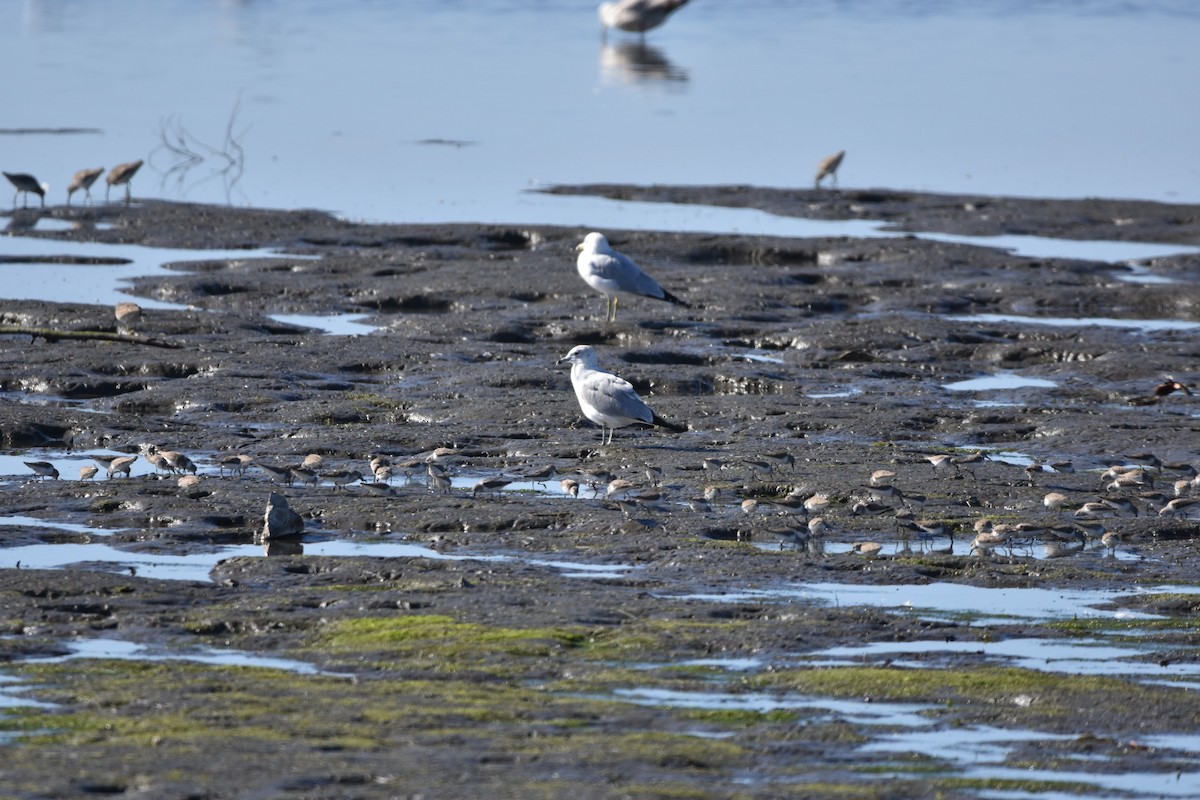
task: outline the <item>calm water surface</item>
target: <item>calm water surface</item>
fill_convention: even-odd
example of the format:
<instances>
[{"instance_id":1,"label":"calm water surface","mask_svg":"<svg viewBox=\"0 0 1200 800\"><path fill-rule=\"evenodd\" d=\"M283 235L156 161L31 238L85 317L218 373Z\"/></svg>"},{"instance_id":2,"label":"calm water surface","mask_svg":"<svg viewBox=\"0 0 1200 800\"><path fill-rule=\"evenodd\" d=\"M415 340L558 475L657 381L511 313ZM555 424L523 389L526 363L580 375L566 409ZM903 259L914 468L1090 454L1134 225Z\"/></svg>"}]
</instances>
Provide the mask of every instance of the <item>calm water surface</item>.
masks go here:
<instances>
[{"instance_id":1,"label":"calm water surface","mask_svg":"<svg viewBox=\"0 0 1200 800\"><path fill-rule=\"evenodd\" d=\"M3 128L95 128L96 134L0 134L0 168L31 172L51 184L50 199L60 204L73 171L145 157L150 164L133 184L137 195L266 207L317 207L368 220L538 222L596 226L603 202L573 203L524 191L545 184L601 181L809 185L819 158L844 147L842 185L1046 196L1117 196L1200 202L1200 108L1194 88L1200 66L1200 6L1189 0L949 3L919 0L695 0L639 47L636 38L614 35L602 44L593 0L354 1L188 0L27 0L0 4L0 49L18 72L5 88ZM163 147L164 135L176 143L182 135L194 162Z\"/></svg>"}]
</instances>

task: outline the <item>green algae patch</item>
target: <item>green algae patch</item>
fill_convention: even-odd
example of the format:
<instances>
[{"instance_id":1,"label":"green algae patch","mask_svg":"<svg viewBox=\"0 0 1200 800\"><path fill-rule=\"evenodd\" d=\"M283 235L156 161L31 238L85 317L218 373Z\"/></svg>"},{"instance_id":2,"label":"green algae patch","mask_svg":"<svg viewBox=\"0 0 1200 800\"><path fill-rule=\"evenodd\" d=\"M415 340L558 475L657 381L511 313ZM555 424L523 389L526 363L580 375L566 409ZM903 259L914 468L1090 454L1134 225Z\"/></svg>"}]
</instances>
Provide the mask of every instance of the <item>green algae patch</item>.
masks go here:
<instances>
[{"instance_id":1,"label":"green algae patch","mask_svg":"<svg viewBox=\"0 0 1200 800\"><path fill-rule=\"evenodd\" d=\"M744 684L755 689L784 689L825 696L867 698L876 701L925 702L945 713L954 713L970 718L1005 718L1027 725L1045 725L1052 728L1068 723L1075 727L1102 724L1105 729L1174 729L1200 713L1200 698L1184 690L1168 686L1150 685L1099 676L1079 676L1011 667L986 667L967 669L860 667L832 667L806 670L790 670L745 678Z\"/></svg>"},{"instance_id":2,"label":"green algae patch","mask_svg":"<svg viewBox=\"0 0 1200 800\"><path fill-rule=\"evenodd\" d=\"M453 673L468 669L492 668L511 673L510 658L546 658L582 646L587 639L586 632L566 628L524 628L481 625L476 622L461 622L443 615L398 615L339 620L325 627L313 643L314 648L337 654L359 652L389 661L395 667L430 670L439 673Z\"/></svg>"}]
</instances>

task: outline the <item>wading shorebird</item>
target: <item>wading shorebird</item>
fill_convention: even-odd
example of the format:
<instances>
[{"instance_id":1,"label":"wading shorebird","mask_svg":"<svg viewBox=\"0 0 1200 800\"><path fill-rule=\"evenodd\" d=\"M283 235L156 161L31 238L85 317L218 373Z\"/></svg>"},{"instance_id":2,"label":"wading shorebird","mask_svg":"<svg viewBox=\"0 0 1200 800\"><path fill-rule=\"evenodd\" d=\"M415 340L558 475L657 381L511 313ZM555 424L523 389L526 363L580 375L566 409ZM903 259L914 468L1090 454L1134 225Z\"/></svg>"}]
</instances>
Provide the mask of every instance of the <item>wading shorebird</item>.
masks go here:
<instances>
[{"instance_id":1,"label":"wading shorebird","mask_svg":"<svg viewBox=\"0 0 1200 800\"><path fill-rule=\"evenodd\" d=\"M49 184L40 184L33 175L22 173L13 173L3 172L3 174L16 189L12 205L15 209L17 199L21 194L25 193L25 202L22 207L27 208L28 194L33 193L39 195L42 207L45 206L44 198Z\"/></svg>"},{"instance_id":2,"label":"wading shorebird","mask_svg":"<svg viewBox=\"0 0 1200 800\"><path fill-rule=\"evenodd\" d=\"M106 192L106 203L109 199L109 192L114 185L124 185L126 190L125 199L126 206L131 202L131 180L143 164L142 160L120 164L111 169L106 179L107 183Z\"/></svg>"},{"instance_id":3,"label":"wading shorebird","mask_svg":"<svg viewBox=\"0 0 1200 800\"><path fill-rule=\"evenodd\" d=\"M614 2L602 2L598 8L598 15L606 32L611 28L641 34L660 26L677 10L687 4L688 0L618 0Z\"/></svg>"},{"instance_id":4,"label":"wading shorebird","mask_svg":"<svg viewBox=\"0 0 1200 800\"><path fill-rule=\"evenodd\" d=\"M614 429L637 423L663 427L675 432L684 432L688 428L662 418L645 403L628 381L598 367L598 354L591 346L581 345L576 347L556 363L571 365L571 381L584 416L602 428L602 444L611 444Z\"/></svg>"},{"instance_id":5,"label":"wading shorebird","mask_svg":"<svg viewBox=\"0 0 1200 800\"><path fill-rule=\"evenodd\" d=\"M39 480L54 479L59 479L60 476L58 470L50 462L37 461L33 462L22 462L38 476Z\"/></svg>"},{"instance_id":6,"label":"wading shorebird","mask_svg":"<svg viewBox=\"0 0 1200 800\"><path fill-rule=\"evenodd\" d=\"M580 253L577 259L577 270L581 278L591 287L606 296L606 322L616 322L619 296L646 297L665 301L689 308L689 304L668 292L655 280L647 274L629 257L613 249L604 235L597 232L590 232L576 248Z\"/></svg>"},{"instance_id":7,"label":"wading shorebird","mask_svg":"<svg viewBox=\"0 0 1200 800\"><path fill-rule=\"evenodd\" d=\"M117 303L114 309L114 315L117 322L119 332L123 334L131 334L136 331L136 327L142 316L143 310L137 303L125 301L127 302Z\"/></svg>"},{"instance_id":8,"label":"wading shorebird","mask_svg":"<svg viewBox=\"0 0 1200 800\"><path fill-rule=\"evenodd\" d=\"M823 159L818 165L818 169L815 178L814 189L820 188L821 181L826 177L830 177L834 186L838 186L837 171L841 164L845 155L846 151L842 150Z\"/></svg>"},{"instance_id":9,"label":"wading shorebird","mask_svg":"<svg viewBox=\"0 0 1200 800\"><path fill-rule=\"evenodd\" d=\"M76 191L81 190L85 191L85 202L91 202L90 187L104 171L104 167L79 170L75 173L67 190L67 205L70 206L72 194Z\"/></svg>"}]
</instances>

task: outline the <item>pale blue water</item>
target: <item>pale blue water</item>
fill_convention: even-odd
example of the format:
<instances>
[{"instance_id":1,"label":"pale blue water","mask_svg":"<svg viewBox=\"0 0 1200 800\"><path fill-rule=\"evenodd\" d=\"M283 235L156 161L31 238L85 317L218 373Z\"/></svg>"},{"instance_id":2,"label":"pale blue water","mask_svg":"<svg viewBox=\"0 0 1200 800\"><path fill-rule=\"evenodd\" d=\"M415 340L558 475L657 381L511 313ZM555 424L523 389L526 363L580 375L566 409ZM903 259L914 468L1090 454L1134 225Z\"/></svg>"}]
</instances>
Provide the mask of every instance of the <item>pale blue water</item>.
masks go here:
<instances>
[{"instance_id":1,"label":"pale blue water","mask_svg":"<svg viewBox=\"0 0 1200 800\"><path fill-rule=\"evenodd\" d=\"M513 221L615 226L602 201L576 202L524 192L542 184L602 181L809 185L821 157L846 148L841 185L1044 196L1115 196L1200 201L1200 108L1194 88L1200 65L1200 6L1192 2L938 2L934 0L696 0L646 39L658 66L638 71L628 60L634 37L612 35L604 48L592 0L369 1L28 0L0 4L0 49L12 71L3 93L3 128L72 126L101 129L101 134L0 136L0 168L31 172L51 184L51 201L61 203L73 171L145 157L151 162L134 182L135 195L269 207L321 207L355 218L396 221ZM217 172L227 162L192 142L203 162L186 172L164 175L177 161L159 147L161 126L177 124L220 150L234 105L241 103L232 127L245 153L239 180Z\"/></svg>"}]
</instances>

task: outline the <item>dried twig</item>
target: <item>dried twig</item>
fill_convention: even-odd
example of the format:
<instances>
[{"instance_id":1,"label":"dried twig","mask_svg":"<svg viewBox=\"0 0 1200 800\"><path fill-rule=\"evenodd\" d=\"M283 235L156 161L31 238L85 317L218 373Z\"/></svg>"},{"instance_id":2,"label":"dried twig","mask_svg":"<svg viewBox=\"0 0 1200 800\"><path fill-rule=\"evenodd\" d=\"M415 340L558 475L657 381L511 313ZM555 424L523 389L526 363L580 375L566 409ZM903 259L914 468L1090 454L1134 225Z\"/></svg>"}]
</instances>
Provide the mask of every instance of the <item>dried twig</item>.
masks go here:
<instances>
[{"instance_id":1,"label":"dried twig","mask_svg":"<svg viewBox=\"0 0 1200 800\"><path fill-rule=\"evenodd\" d=\"M123 334L106 331L80 330L70 330L21 326L0 326L0 335L27 335L34 339L41 338L48 342L54 342L62 340L103 340L171 349L180 349L184 346L175 342L152 338L137 334Z\"/></svg>"}]
</instances>

